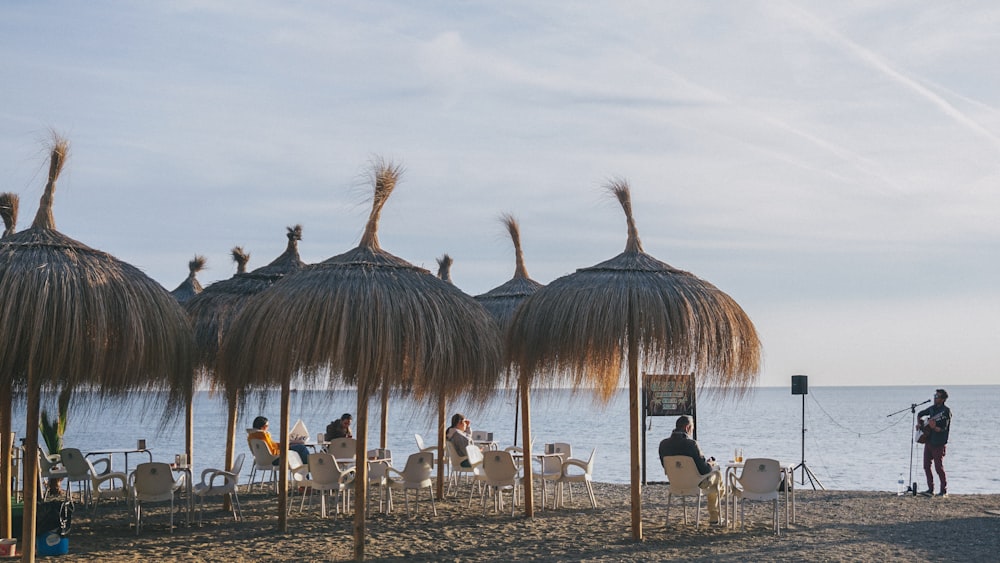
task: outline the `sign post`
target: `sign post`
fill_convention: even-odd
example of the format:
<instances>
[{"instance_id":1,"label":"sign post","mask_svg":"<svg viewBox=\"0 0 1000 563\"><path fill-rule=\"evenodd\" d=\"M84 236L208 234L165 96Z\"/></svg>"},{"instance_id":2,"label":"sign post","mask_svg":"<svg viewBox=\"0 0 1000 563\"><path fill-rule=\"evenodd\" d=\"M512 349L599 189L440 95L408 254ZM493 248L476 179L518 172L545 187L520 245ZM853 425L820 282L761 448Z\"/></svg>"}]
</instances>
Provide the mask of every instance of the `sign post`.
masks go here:
<instances>
[{"instance_id":1,"label":"sign post","mask_svg":"<svg viewBox=\"0 0 1000 563\"><path fill-rule=\"evenodd\" d=\"M689 415L696 421L696 398L694 374L653 374L643 373L643 423L642 427L643 453L642 483L646 484L647 447L646 438L647 425L646 417L657 416L672 416ZM695 439L697 439L697 424L695 424Z\"/></svg>"}]
</instances>

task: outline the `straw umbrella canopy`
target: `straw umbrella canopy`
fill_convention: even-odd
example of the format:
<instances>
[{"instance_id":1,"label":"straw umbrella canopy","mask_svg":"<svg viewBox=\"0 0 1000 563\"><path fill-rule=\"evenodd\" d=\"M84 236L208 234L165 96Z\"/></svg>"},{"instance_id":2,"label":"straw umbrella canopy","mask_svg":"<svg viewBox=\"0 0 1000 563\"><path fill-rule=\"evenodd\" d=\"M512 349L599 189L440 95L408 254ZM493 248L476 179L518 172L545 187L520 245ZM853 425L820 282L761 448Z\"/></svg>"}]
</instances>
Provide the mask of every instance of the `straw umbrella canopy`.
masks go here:
<instances>
[{"instance_id":1,"label":"straw umbrella canopy","mask_svg":"<svg viewBox=\"0 0 1000 563\"><path fill-rule=\"evenodd\" d=\"M37 214L30 228L0 240L0 378L27 392L24 488L24 561L35 560L35 507L38 485L37 459L40 392L47 387L95 389L104 397L125 399L135 392L170 390L168 407L179 408L191 383L193 337L185 313L165 289L135 267L57 232L52 211L55 184L69 148L65 140L56 137L51 157L48 179Z\"/></svg>"},{"instance_id":2,"label":"straw umbrella canopy","mask_svg":"<svg viewBox=\"0 0 1000 563\"><path fill-rule=\"evenodd\" d=\"M203 290L195 275L205 267L206 261L204 256L196 255L189 263L189 273L186 279L176 288L169 293L182 305ZM193 456L194 428L193 398L195 385L192 383L189 394L185 400L185 451L189 465L194 466Z\"/></svg>"},{"instance_id":3,"label":"straw umbrella canopy","mask_svg":"<svg viewBox=\"0 0 1000 563\"><path fill-rule=\"evenodd\" d=\"M516 310L524 300L544 285L530 278L525 265L521 243L519 224L511 214L506 213L501 215L500 219L509 232L515 251L515 271L512 279L497 287L485 293L475 297L490 313L498 322L502 331L506 332ZM514 445L517 445L517 425L518 409L526 420L530 413L527 403L520 407L517 402L525 402L517 384L515 392L515 414Z\"/></svg>"},{"instance_id":4,"label":"straw umbrella canopy","mask_svg":"<svg viewBox=\"0 0 1000 563\"><path fill-rule=\"evenodd\" d=\"M12 484L11 455L13 449L12 422L12 389L11 380L4 377L0 383L0 496L0 535L5 538L12 537L11 504ZM16 226L19 204L19 197L15 194L3 192L0 196L0 212L5 228L0 238L13 234Z\"/></svg>"},{"instance_id":5,"label":"straw umbrella canopy","mask_svg":"<svg viewBox=\"0 0 1000 563\"><path fill-rule=\"evenodd\" d=\"M186 302L203 291L203 288L196 276L206 265L206 257L199 255L195 255L193 259L189 262L189 273L186 279L174 289L171 293L178 302L182 304Z\"/></svg>"},{"instance_id":6,"label":"straw umbrella canopy","mask_svg":"<svg viewBox=\"0 0 1000 563\"><path fill-rule=\"evenodd\" d=\"M287 389L291 376L300 376L306 384L325 384L328 389L344 383L357 388L357 466L356 483L367 483L368 400L382 387L411 390L417 398L432 397L437 390L451 388L490 390L500 372L501 348L498 331L485 310L470 297L426 271L380 248L377 232L381 210L394 189L401 171L399 166L377 160L372 168L373 207L358 247L298 271L252 299L233 323L223 345L223 368L231 377L242 376L247 386L283 386L281 465L287 462ZM356 487L356 507L353 527L355 558L364 559L366 486ZM283 532L286 526L284 501L287 485L283 471L279 479L279 525Z\"/></svg>"},{"instance_id":7,"label":"straw umbrella canopy","mask_svg":"<svg viewBox=\"0 0 1000 563\"><path fill-rule=\"evenodd\" d=\"M197 351L197 369L209 378L213 387L223 389L227 403L227 438L225 456L225 468L231 467L235 456L236 426L239 410L243 403L240 383L222 379L222 371L215 368L223 338L237 314L251 297L263 291L288 274L300 269L305 265L300 258L298 244L302 237L302 225L287 227L287 243L284 252L268 264L251 272L246 272L249 255L239 246L232 248L231 255L237 266L237 273L231 278L213 283L183 305L192 320Z\"/></svg>"},{"instance_id":8,"label":"straw umbrella canopy","mask_svg":"<svg viewBox=\"0 0 1000 563\"><path fill-rule=\"evenodd\" d=\"M616 179L607 186L625 210L628 233L625 251L612 259L555 280L527 299L515 313L507 336L511 361L519 368L520 385L525 396L532 379L543 372L566 378L576 387L593 387L598 396L608 401L619 384L626 366L629 397L632 538L642 539L639 443L639 368L695 373L702 385L717 385L725 392L745 390L755 382L760 368L761 347L754 325L740 306L728 295L695 275L674 268L643 252L633 217L628 183ZM526 505L531 496L530 464L525 464ZM530 443L530 426L524 424L524 443Z\"/></svg>"}]
</instances>

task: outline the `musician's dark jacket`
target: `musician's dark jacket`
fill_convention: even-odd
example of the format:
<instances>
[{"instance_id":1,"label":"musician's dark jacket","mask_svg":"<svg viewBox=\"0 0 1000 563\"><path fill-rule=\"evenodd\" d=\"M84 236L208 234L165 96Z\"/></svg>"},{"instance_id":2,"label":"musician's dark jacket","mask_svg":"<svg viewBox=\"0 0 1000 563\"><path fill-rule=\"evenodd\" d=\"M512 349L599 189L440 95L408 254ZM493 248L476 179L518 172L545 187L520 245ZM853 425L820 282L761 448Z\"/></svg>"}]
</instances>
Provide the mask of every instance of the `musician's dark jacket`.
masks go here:
<instances>
[{"instance_id":1,"label":"musician's dark jacket","mask_svg":"<svg viewBox=\"0 0 1000 563\"><path fill-rule=\"evenodd\" d=\"M942 430L940 432L934 431L930 431L927 444L938 446L947 444L950 428L950 424L952 416L949 407L942 405L933 405L917 413L918 418L926 416L930 418L935 418L935 425Z\"/></svg>"},{"instance_id":2,"label":"musician's dark jacket","mask_svg":"<svg viewBox=\"0 0 1000 563\"><path fill-rule=\"evenodd\" d=\"M712 468L707 461L700 448L697 441L688 436L683 430L678 429L673 431L670 437L662 440L659 446L659 456L662 464L662 458L666 456L681 455L693 458L700 474L704 475L711 472Z\"/></svg>"}]
</instances>

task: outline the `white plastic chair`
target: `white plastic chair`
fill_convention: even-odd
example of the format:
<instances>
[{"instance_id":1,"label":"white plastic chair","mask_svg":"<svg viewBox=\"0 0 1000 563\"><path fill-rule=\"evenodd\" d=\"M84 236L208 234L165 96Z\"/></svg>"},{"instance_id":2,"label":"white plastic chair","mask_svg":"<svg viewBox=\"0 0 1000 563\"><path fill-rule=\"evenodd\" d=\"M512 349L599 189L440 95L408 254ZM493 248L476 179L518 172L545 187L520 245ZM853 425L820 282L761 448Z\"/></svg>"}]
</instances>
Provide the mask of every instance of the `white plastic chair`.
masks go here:
<instances>
[{"instance_id":1,"label":"white plastic chair","mask_svg":"<svg viewBox=\"0 0 1000 563\"><path fill-rule=\"evenodd\" d=\"M39 448L38 454L40 483L42 494L42 501L47 500L51 491L48 485L50 480L57 482L67 479L68 473L66 469L59 464L61 459L59 454L46 454Z\"/></svg>"},{"instance_id":2,"label":"white plastic chair","mask_svg":"<svg viewBox=\"0 0 1000 563\"><path fill-rule=\"evenodd\" d=\"M206 497L217 496L229 496L233 515L236 521L242 521L243 517L238 496L238 487L239 475L245 459L245 454L241 453L235 459L232 467L229 471L209 468L204 470L201 475L201 482L193 486L193 493L196 501L201 501L198 511L199 517L199 525L201 525Z\"/></svg>"},{"instance_id":3,"label":"white plastic chair","mask_svg":"<svg viewBox=\"0 0 1000 563\"><path fill-rule=\"evenodd\" d=\"M498 512L503 510L503 491L511 491L511 514L513 518L517 502L518 470L513 458L508 451L489 451L483 455L482 466L483 482L492 494L494 505L494 511Z\"/></svg>"},{"instance_id":4,"label":"white plastic chair","mask_svg":"<svg viewBox=\"0 0 1000 563\"><path fill-rule=\"evenodd\" d=\"M745 501L772 501L772 511L773 527L776 535L780 535L779 500L779 488L782 478L780 462L774 459L760 458L746 459L740 476L731 473L729 487L735 503L739 504L741 528L745 528L744 512L745 506Z\"/></svg>"},{"instance_id":5,"label":"white plastic chair","mask_svg":"<svg viewBox=\"0 0 1000 563\"><path fill-rule=\"evenodd\" d=\"M351 463L355 462L357 442L355 438L336 438L329 442L327 446L327 452L331 454L342 465L349 461Z\"/></svg>"},{"instance_id":6,"label":"white plastic chair","mask_svg":"<svg viewBox=\"0 0 1000 563\"><path fill-rule=\"evenodd\" d=\"M478 468L481 463L481 455L478 456L479 461L474 464L474 458L469 456L475 456L474 450L479 450L476 446L469 444L466 457L458 454L454 444L450 440L446 442L446 448L450 466L446 495L450 495L453 484L456 489L456 496L459 485L459 481L464 474L471 485L472 481L476 479ZM462 461L468 461L470 466L466 467L462 465ZM477 453L481 454L483 452L479 451Z\"/></svg>"},{"instance_id":7,"label":"white plastic chair","mask_svg":"<svg viewBox=\"0 0 1000 563\"><path fill-rule=\"evenodd\" d=\"M172 470L169 464L161 462L149 462L139 464L129 478L133 498L136 535L138 535L141 528L142 516L142 503L170 501L170 529L173 534L174 500L176 491L185 484L185 477L182 473L178 478L174 479Z\"/></svg>"},{"instance_id":8,"label":"white plastic chair","mask_svg":"<svg viewBox=\"0 0 1000 563\"><path fill-rule=\"evenodd\" d=\"M109 458L101 458L96 461L104 465L104 472L98 472L95 468L94 462L85 457L79 449L73 448L65 448L60 451L60 459L67 472L68 487L67 494L72 502L72 484L77 483L78 492L84 505L90 505L96 508L96 500L100 498L125 498L127 476L121 472L108 472L111 463ZM110 489L103 491L96 490L106 483L110 484ZM120 487L115 487L115 480L119 483Z\"/></svg>"},{"instance_id":9,"label":"white plastic chair","mask_svg":"<svg viewBox=\"0 0 1000 563\"><path fill-rule=\"evenodd\" d=\"M428 452L419 452L409 456L402 472L390 467L387 471L387 477L388 483L391 488L403 490L406 505L407 515L410 516L408 501L408 490L416 490L415 499L419 499L419 490L426 488L432 507L433 515L437 515L434 500L432 472L434 464L433 454Z\"/></svg>"},{"instance_id":10,"label":"white plastic chair","mask_svg":"<svg viewBox=\"0 0 1000 563\"><path fill-rule=\"evenodd\" d=\"M541 481L542 508L545 506L546 482L552 482L553 498L553 506L558 506L561 500L560 489L560 481L562 477L562 466L564 461L571 458L572 451L571 446L567 443L551 443L544 446L544 453L549 454L558 454L541 457L540 468L536 473L536 477Z\"/></svg>"},{"instance_id":11,"label":"white plastic chair","mask_svg":"<svg viewBox=\"0 0 1000 563\"><path fill-rule=\"evenodd\" d=\"M392 505L392 501L391 490L388 486L387 476L389 467L391 466L391 455L388 459L368 463L368 478L369 488L373 487L378 490L379 498L379 512L391 513ZM369 494L365 497L369 505L373 495ZM382 498L385 494L385 499Z\"/></svg>"},{"instance_id":12,"label":"white plastic chair","mask_svg":"<svg viewBox=\"0 0 1000 563\"><path fill-rule=\"evenodd\" d=\"M699 485L706 476L700 474L694 459L689 456L676 455L674 456L663 456L661 461L669 482L668 493L668 502L666 518L668 522L673 497L680 497L683 505L684 523L688 524L687 507L687 497L697 497L696 506L696 527L700 526L700 516L703 492Z\"/></svg>"},{"instance_id":13,"label":"white plastic chair","mask_svg":"<svg viewBox=\"0 0 1000 563\"><path fill-rule=\"evenodd\" d=\"M523 460L526 454L523 447L511 445L503 449L505 451L511 454L519 471L523 465ZM530 457L532 451L535 438L532 438L527 455Z\"/></svg>"},{"instance_id":14,"label":"white plastic chair","mask_svg":"<svg viewBox=\"0 0 1000 563\"><path fill-rule=\"evenodd\" d=\"M569 492L570 501L572 502L572 483L584 483L588 493L592 508L596 508L597 504L593 489L592 478L596 449L595 447L586 462L580 459L569 459L563 462L561 469L562 474L559 480L560 485L565 483L566 487ZM582 473L578 471L582 469Z\"/></svg>"},{"instance_id":15,"label":"white plastic chair","mask_svg":"<svg viewBox=\"0 0 1000 563\"><path fill-rule=\"evenodd\" d=\"M261 472L261 478L259 487L263 488L265 476L269 474L269 480L273 485L276 480L278 467L273 463L281 456L278 454L272 454L269 449L266 442L260 439L252 439L248 441L253 459L253 463L251 468L250 481L247 488L247 493L251 492L254 484L257 473Z\"/></svg>"},{"instance_id":16,"label":"white plastic chair","mask_svg":"<svg viewBox=\"0 0 1000 563\"><path fill-rule=\"evenodd\" d=\"M426 446L424 440L420 434L414 434L415 441L418 449L421 452L427 452L434 453L437 449L437 445Z\"/></svg>"},{"instance_id":17,"label":"white plastic chair","mask_svg":"<svg viewBox=\"0 0 1000 563\"><path fill-rule=\"evenodd\" d=\"M341 512L341 506L345 513L349 502L349 494L354 482L356 467L341 469L332 453L319 452L309 455L308 461L309 471L311 478L302 482L302 486L308 487L309 493L303 495L300 505L300 513L303 509L307 495L311 503L312 493L320 493L321 516L325 518L327 514L326 507L326 493L336 491L336 501L337 513Z\"/></svg>"}]
</instances>

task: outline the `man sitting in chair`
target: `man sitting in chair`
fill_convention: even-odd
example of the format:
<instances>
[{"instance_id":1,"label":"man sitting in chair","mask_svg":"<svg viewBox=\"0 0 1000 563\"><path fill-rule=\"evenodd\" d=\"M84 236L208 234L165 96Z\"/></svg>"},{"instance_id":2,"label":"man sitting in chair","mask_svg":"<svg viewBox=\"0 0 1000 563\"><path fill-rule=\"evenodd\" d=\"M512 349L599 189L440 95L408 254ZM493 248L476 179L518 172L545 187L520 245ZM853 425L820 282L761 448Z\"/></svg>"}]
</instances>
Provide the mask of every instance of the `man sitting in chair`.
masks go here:
<instances>
[{"instance_id":1,"label":"man sitting in chair","mask_svg":"<svg viewBox=\"0 0 1000 563\"><path fill-rule=\"evenodd\" d=\"M699 485L706 493L711 524L720 524L720 498L723 491L723 481L721 473L713 458L706 460L696 440L692 439L693 423L690 417L686 415L682 415L677 419L675 428L670 437L663 440L659 446L659 455L661 462L664 456L670 456L679 455L691 457L694 461L700 474L706 476Z\"/></svg>"}]
</instances>

